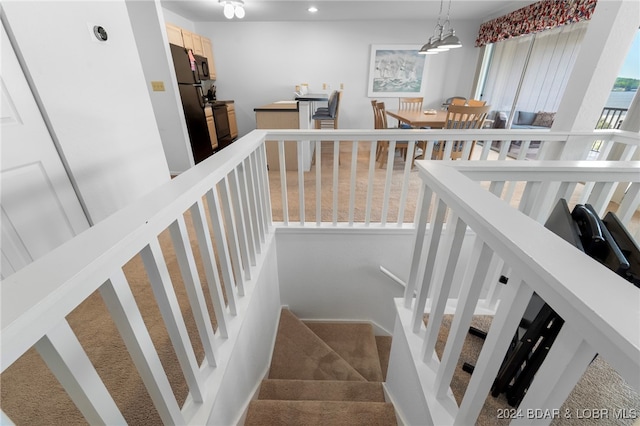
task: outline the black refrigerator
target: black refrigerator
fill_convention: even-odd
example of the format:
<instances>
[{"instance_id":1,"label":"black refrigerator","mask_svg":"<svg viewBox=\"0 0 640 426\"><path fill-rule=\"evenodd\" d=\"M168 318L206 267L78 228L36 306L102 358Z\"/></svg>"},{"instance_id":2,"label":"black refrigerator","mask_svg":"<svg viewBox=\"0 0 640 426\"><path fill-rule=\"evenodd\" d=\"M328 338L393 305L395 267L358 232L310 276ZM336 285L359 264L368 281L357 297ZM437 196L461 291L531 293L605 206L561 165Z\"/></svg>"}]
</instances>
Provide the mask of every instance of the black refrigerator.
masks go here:
<instances>
[{"instance_id":1,"label":"black refrigerator","mask_svg":"<svg viewBox=\"0 0 640 426\"><path fill-rule=\"evenodd\" d=\"M214 151L211 142L204 109L204 101L202 87L201 83L198 79L198 75L192 67L192 61L187 50L180 46L170 44L171 52L174 64L178 85L180 95L195 163L198 163L212 155Z\"/></svg>"}]
</instances>

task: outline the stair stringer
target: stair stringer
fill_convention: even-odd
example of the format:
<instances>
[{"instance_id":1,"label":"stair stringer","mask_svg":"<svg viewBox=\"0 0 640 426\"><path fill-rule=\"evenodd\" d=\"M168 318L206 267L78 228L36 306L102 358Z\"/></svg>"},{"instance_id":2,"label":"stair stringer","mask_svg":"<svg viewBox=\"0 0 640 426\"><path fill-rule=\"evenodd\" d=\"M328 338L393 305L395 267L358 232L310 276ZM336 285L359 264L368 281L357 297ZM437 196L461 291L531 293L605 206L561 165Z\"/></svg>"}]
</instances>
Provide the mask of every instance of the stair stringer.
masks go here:
<instances>
[{"instance_id":1,"label":"stair stringer","mask_svg":"<svg viewBox=\"0 0 640 426\"><path fill-rule=\"evenodd\" d=\"M450 390L446 397L440 399L436 398L434 385L436 372L422 361L422 338L412 332L411 312L404 308L404 298L396 298L395 303L397 312L385 389L391 402L394 404L398 417L402 419L404 424L438 425L453 424L457 413L458 407L452 392ZM420 332L424 335L424 329Z\"/></svg>"}]
</instances>

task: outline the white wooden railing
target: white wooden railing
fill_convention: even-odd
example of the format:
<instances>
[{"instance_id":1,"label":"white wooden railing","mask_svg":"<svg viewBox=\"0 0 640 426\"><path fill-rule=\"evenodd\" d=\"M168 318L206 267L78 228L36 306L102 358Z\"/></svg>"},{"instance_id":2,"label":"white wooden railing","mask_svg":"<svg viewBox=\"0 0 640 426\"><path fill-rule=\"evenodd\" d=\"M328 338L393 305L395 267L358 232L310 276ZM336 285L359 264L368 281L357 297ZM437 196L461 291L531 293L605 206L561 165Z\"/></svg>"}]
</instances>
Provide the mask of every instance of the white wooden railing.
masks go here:
<instances>
[{"instance_id":1,"label":"white wooden railing","mask_svg":"<svg viewBox=\"0 0 640 426\"><path fill-rule=\"evenodd\" d=\"M639 289L567 243L541 225L559 198L592 204L601 213L608 205L612 186L617 182L631 182L624 201L614 211L627 225L640 204L640 162L557 162L471 162L455 164L439 162L419 162L424 192L419 217L412 265L405 296L397 305L403 327L395 332L408 340L422 388L432 391L417 399L400 398L395 402L410 414L421 401L427 405L434 424L474 424L480 412L533 292L538 294L566 321L559 336L520 405L512 411L513 424L545 424L566 414L558 410L596 354L605 358L637 392L640 388L640 299ZM461 404L457 405L449 387L474 311L497 305L495 316ZM438 359L434 348L446 307L454 315L442 359ZM503 188L516 181L525 181L524 194L516 209L500 198L510 193ZM387 383L393 393L403 386L392 373ZM465 271L458 286L453 281L455 271ZM507 286L498 283L498 277L503 274L509 277ZM460 256L465 243L472 247L468 256ZM489 192L473 182L489 181ZM617 414L610 410L608 419L613 420ZM429 315L427 325L422 320L426 311ZM407 414L410 425L417 420Z\"/></svg>"},{"instance_id":2,"label":"white wooden railing","mask_svg":"<svg viewBox=\"0 0 640 426\"><path fill-rule=\"evenodd\" d=\"M264 145L261 137L250 137L184 173L134 204L122 210L35 262L2 281L1 342L1 363L3 372L32 347L36 349L90 424L126 424L124 418L67 321L67 316L94 292L98 290L123 340L163 424L205 424L220 390L214 384L220 384L246 313L248 300L254 289L257 273L272 235ZM142 257L145 269L189 392L183 405L179 405L123 270L124 265L137 255ZM159 242L159 236L165 229L169 232L205 358L198 364ZM196 258L203 261L205 279L201 281L196 265ZM212 310L208 310L204 287L208 289ZM3 407L3 424L9 424L9 418ZM187 217L193 228L187 231Z\"/></svg>"},{"instance_id":3,"label":"white wooden railing","mask_svg":"<svg viewBox=\"0 0 640 426\"><path fill-rule=\"evenodd\" d=\"M288 227L375 228L404 227L413 230L416 214L403 211L408 199L419 199L420 189L409 188L419 173L394 157L394 140L409 141L408 158L412 157L416 141L425 141L427 159L436 140L509 141L498 144L498 159L508 158L510 141L542 141L540 152L548 145L561 145L572 139L603 140L628 146L625 155L639 145L637 136L617 131L570 134L532 132L482 131L475 133L426 130L338 131L255 131L240 140L1 282L1 367L3 372L34 347L90 424L121 424L126 421L68 322L69 314L98 290L126 346L163 424L204 424L220 396L238 399L237 395L222 388L228 366L245 360L235 354L251 303L259 297L260 284L276 285L269 297L277 297L277 272L270 263L275 262L275 230ZM179 404L135 300L123 267L136 256L141 258L179 365L189 391L184 403ZM298 171L268 171L266 145L284 146L282 141L294 140L300 148L320 138L324 141L335 141L331 185L321 186L322 176L310 180L317 189L314 221L305 218L308 206L304 149L299 149ZM203 360L197 360L174 289L159 240L165 231L170 235L169 244L176 253L181 279L187 290L187 302L197 325L197 338L204 351ZM381 170L374 162L377 140L391 140L387 166ZM329 205L318 195L344 184L348 189L345 201L332 196ZM375 207L371 181L382 173L380 205ZM603 332L619 325L617 319L591 319ZM632 354L624 335L615 341L614 353ZM464 206L460 215L469 226L474 224L466 215L477 216L473 206ZM480 159L492 157L490 143L478 150ZM359 172L364 170L364 197L358 197ZM476 232L489 242L492 226ZM363 148L368 161L360 164L357 153ZM258 384L261 372L246 366ZM322 156L317 156L315 170L324 169ZM2 424L10 422L3 402ZM245 390L247 402L251 393L237 384L233 391ZM261 324L261 334L276 324ZM196 271L197 259L203 263L203 273ZM284 166L284 150L279 150L279 163ZM516 237L507 247L516 246L523 240ZM636 182L627 175L615 177L628 182ZM534 268L539 274L547 265L542 263ZM412 269L411 287L418 289ZM297 187L287 184L292 173ZM599 341L588 340L600 352ZM230 416L242 414L225 407ZM504 260L502 249L493 248ZM449 208L458 208L453 202L447 201ZM300 207L293 209L292 196ZM357 202L366 207L356 210ZM417 227L420 234L424 220Z\"/></svg>"},{"instance_id":4,"label":"white wooden railing","mask_svg":"<svg viewBox=\"0 0 640 426\"><path fill-rule=\"evenodd\" d=\"M274 220L288 225L291 221L304 225L333 226L384 226L388 223L400 226L413 222L414 212L405 211L407 198L417 197L415 169L409 161L405 162L396 157L395 147L401 142L407 142L407 158L417 157L417 147L425 147L423 158L431 158L435 144L441 141L460 141L463 148L462 160L537 160L561 158L565 150L577 144L583 160L630 160L640 145L638 134L616 130L597 130L592 132L572 133L531 130L518 131L485 129L474 132L446 130L403 130L362 130L308 131L286 130L269 131L268 142L277 154L279 172L271 171L272 195L282 201L282 212L274 213ZM284 141L294 141L298 144L297 157L297 171L286 171ZM376 164L375 154L379 141L389 141L388 158L382 169ZM602 145L597 157L589 156L590 148L596 140ZM363 180L374 182L377 178L381 184L376 187L371 184L358 188L356 182ZM311 157L305 158L303 153L313 153L317 168L310 174ZM445 143L444 159L449 158L453 144ZM321 155L322 144L329 145L329 155ZM321 170L331 170L330 179L323 178ZM333 194L329 202L321 197L322 192ZM309 191L315 191L315 197L307 196ZM355 210L356 203L365 208ZM379 204L374 205L377 194ZM345 198L337 198L340 192ZM324 160L328 165L322 166Z\"/></svg>"}]
</instances>

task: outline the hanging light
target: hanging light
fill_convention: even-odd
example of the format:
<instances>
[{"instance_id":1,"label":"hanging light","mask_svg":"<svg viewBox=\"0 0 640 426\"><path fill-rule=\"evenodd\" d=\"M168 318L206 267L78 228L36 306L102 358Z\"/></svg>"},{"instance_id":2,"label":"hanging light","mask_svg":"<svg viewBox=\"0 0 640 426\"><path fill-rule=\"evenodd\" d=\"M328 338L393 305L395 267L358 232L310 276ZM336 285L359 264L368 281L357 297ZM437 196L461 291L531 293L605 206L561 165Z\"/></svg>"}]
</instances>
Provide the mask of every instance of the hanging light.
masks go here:
<instances>
[{"instance_id":1,"label":"hanging light","mask_svg":"<svg viewBox=\"0 0 640 426\"><path fill-rule=\"evenodd\" d=\"M224 6L223 12L225 17L228 19L232 19L235 15L239 20L245 17L244 2L243 0L219 0L219 3L222 3Z\"/></svg>"},{"instance_id":2,"label":"hanging light","mask_svg":"<svg viewBox=\"0 0 640 426\"><path fill-rule=\"evenodd\" d=\"M451 28L445 35L445 28L450 25L449 15L451 4L451 0L449 0L449 5L445 22L441 23L443 3L443 0L441 0L437 23L434 28L434 35L423 45L419 51L420 54L436 54L440 52L448 51L450 49L462 47L462 44L456 35L454 30Z\"/></svg>"},{"instance_id":3,"label":"hanging light","mask_svg":"<svg viewBox=\"0 0 640 426\"><path fill-rule=\"evenodd\" d=\"M451 26L450 22L450 18L451 0L449 0L448 10L447 13L446 20L441 30L441 42L440 46L450 49L458 48L462 47L462 44L458 37L455 34L455 30ZM443 36L442 32L447 25L449 26L449 31Z\"/></svg>"},{"instance_id":4,"label":"hanging light","mask_svg":"<svg viewBox=\"0 0 640 426\"><path fill-rule=\"evenodd\" d=\"M455 31L453 29L445 36L441 45L442 47L446 47L449 49L459 48L462 47L462 44L458 37L455 35Z\"/></svg>"}]
</instances>

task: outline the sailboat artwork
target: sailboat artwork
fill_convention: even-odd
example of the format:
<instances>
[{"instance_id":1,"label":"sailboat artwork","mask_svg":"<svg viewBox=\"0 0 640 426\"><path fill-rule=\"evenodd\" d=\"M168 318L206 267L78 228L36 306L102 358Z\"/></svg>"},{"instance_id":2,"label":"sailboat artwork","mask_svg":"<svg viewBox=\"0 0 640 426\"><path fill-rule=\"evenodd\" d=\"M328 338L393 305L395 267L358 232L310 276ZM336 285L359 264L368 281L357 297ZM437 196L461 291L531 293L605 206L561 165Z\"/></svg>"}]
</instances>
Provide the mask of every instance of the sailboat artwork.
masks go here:
<instances>
[{"instance_id":1,"label":"sailboat artwork","mask_svg":"<svg viewBox=\"0 0 640 426\"><path fill-rule=\"evenodd\" d=\"M380 96L387 97L404 96L421 93L425 67L425 56L419 54L419 46L399 46L395 45L387 46L372 45L369 84L369 96Z\"/></svg>"}]
</instances>

